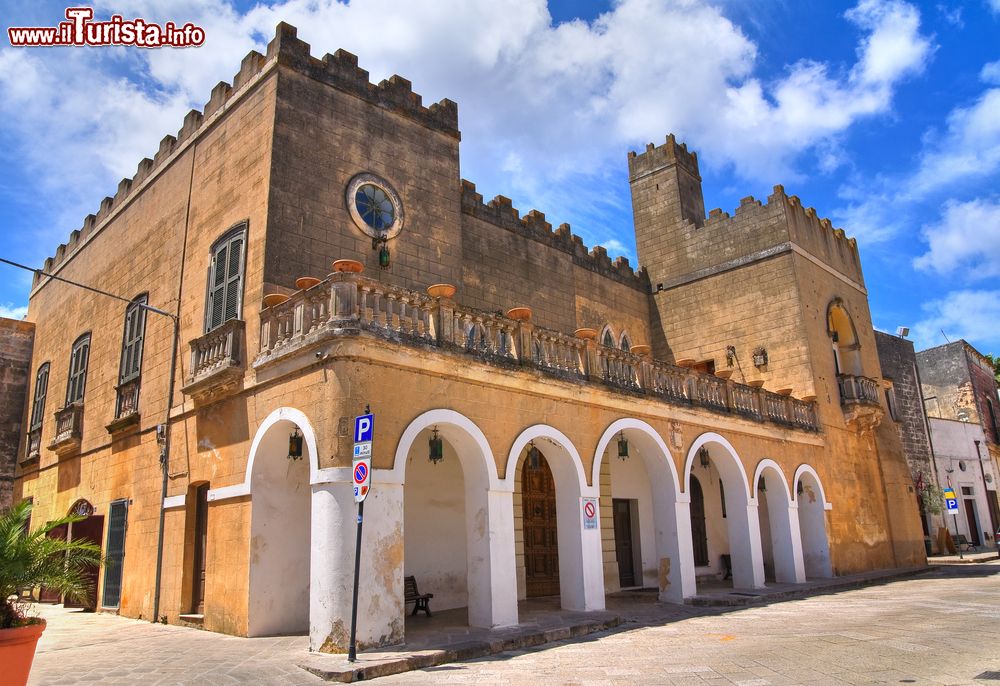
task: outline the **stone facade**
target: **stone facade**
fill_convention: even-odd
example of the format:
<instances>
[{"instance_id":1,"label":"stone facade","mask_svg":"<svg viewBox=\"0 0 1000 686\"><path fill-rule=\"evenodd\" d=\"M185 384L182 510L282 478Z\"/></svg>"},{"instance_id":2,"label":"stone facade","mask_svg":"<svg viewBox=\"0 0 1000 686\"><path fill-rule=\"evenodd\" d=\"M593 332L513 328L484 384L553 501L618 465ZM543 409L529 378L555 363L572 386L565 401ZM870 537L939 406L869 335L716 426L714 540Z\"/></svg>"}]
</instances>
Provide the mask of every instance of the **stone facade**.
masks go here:
<instances>
[{"instance_id":1,"label":"stone facade","mask_svg":"<svg viewBox=\"0 0 1000 686\"><path fill-rule=\"evenodd\" d=\"M12 505L15 466L22 436L21 429L24 419L26 390L29 384L29 374L34 336L34 326L28 322L0 318L0 511Z\"/></svg>"},{"instance_id":2,"label":"stone facade","mask_svg":"<svg viewBox=\"0 0 1000 686\"><path fill-rule=\"evenodd\" d=\"M925 412L920 378L913 343L904 338L877 331L875 335L880 362L887 387L886 392L892 400L890 415L899 428L904 452L914 484L920 494L929 486L937 486L937 476L927 419ZM927 534L933 538L937 529L943 522L942 517L923 512Z\"/></svg>"},{"instance_id":3,"label":"stone facade","mask_svg":"<svg viewBox=\"0 0 1000 686\"><path fill-rule=\"evenodd\" d=\"M369 406L376 416L372 490L366 503L359 641L363 649L404 640L403 576L419 573L421 590L435 593L436 608L467 607L470 625L493 627L517 623L517 603L544 577L565 608L595 610L621 585L650 586L667 602L696 595L698 582L731 566L736 587L924 563L921 529L900 440L877 390L882 382L856 245L778 188L766 207L749 199L731 220L717 212L704 219L695 157L673 141L630 158L641 269L585 246L566 224L553 228L540 211L519 212L503 195L486 202L460 175L457 106L448 99L426 107L401 76L374 85L349 52L314 58L291 26L281 24L265 55L249 53L232 85L218 84L203 112L190 112L181 128L45 263L46 270L177 313L179 349L172 357L173 322L147 311L140 382L122 379L125 308L43 277L33 285L28 316L39 330L31 368L50 361L52 374L38 457L19 468L15 495L33 497L42 517L59 515L85 499L99 518L128 505L120 595L108 593L106 572L96 602L129 616L197 624L241 636L309 630L313 649L345 649L354 561L353 418ZM376 179L398 235L359 223L360 201L346 190L360 178ZM70 401L70 348L87 331L91 342L85 397ZM430 463L427 450L440 438L443 464ZM162 540L163 561L157 589L156 550ZM215 287L237 272L230 290ZM768 360L753 364L758 346Z\"/></svg>"}]
</instances>

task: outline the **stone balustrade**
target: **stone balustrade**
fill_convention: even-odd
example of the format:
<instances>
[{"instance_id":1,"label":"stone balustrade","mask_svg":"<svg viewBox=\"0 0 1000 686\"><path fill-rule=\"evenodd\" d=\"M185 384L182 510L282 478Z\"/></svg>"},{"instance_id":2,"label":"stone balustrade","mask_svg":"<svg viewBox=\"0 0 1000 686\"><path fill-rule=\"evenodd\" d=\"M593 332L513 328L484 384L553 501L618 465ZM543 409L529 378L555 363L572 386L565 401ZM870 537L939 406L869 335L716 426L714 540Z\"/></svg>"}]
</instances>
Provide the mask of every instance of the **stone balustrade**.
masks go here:
<instances>
[{"instance_id":1,"label":"stone balustrade","mask_svg":"<svg viewBox=\"0 0 1000 686\"><path fill-rule=\"evenodd\" d=\"M243 320L233 319L190 342L191 356L189 376L181 390L184 394L192 396L197 402L220 396L238 387L244 375L243 362L243 351L245 344L245 324Z\"/></svg>"},{"instance_id":2,"label":"stone balustrade","mask_svg":"<svg viewBox=\"0 0 1000 686\"><path fill-rule=\"evenodd\" d=\"M61 456L78 451L81 446L84 404L79 402L70 404L54 413L55 423L55 434L53 442L47 447Z\"/></svg>"},{"instance_id":3,"label":"stone balustrade","mask_svg":"<svg viewBox=\"0 0 1000 686\"><path fill-rule=\"evenodd\" d=\"M842 405L848 405L858 403L880 405L879 385L877 381L868 377L840 374L838 380Z\"/></svg>"},{"instance_id":4,"label":"stone balustrade","mask_svg":"<svg viewBox=\"0 0 1000 686\"><path fill-rule=\"evenodd\" d=\"M429 346L445 351L476 357L490 364L536 369L546 374L573 380L598 383L617 390L652 396L671 403L704 407L716 411L809 430L819 430L815 403L802 401L628 352L503 316L462 306L445 297L437 298L385 284L353 273L336 273L312 287L292 294L287 301L262 310L260 318L260 350L252 366L260 370L333 337L366 331L403 343Z\"/></svg>"}]
</instances>

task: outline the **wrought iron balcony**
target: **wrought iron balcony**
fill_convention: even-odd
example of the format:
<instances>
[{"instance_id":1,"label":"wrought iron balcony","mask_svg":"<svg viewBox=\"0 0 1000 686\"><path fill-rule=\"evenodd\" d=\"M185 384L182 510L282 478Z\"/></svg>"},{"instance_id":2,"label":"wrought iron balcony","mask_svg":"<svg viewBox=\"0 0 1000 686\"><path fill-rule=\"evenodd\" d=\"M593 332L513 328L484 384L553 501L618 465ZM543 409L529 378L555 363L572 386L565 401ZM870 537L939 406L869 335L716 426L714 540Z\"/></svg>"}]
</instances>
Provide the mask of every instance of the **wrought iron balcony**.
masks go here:
<instances>
[{"instance_id":1,"label":"wrought iron balcony","mask_svg":"<svg viewBox=\"0 0 1000 686\"><path fill-rule=\"evenodd\" d=\"M24 457L22 462L29 462L39 459L41 447L41 436L42 428L40 424L30 428L28 435Z\"/></svg>"},{"instance_id":2,"label":"wrought iron balcony","mask_svg":"<svg viewBox=\"0 0 1000 686\"><path fill-rule=\"evenodd\" d=\"M261 371L281 361L302 355L331 338L366 332L405 344L435 347L441 351L474 357L488 364L508 368L535 369L544 374L572 381L600 384L614 391L653 397L670 403L699 406L713 411L809 430L819 430L815 404L662 362L643 355L599 345L595 340L583 339L496 314L459 306L446 297L437 298L387 285L356 274L339 272L310 288L293 293L287 301L264 309L261 314L260 350L252 366Z\"/></svg>"},{"instance_id":3,"label":"wrought iron balcony","mask_svg":"<svg viewBox=\"0 0 1000 686\"><path fill-rule=\"evenodd\" d=\"M227 394L239 388L244 377L243 352L245 344L245 324L243 320L229 320L217 328L190 342L191 353L190 374L181 390L185 394L191 396L197 402L207 401Z\"/></svg>"},{"instance_id":4,"label":"wrought iron balcony","mask_svg":"<svg viewBox=\"0 0 1000 686\"><path fill-rule=\"evenodd\" d=\"M48 448L56 452L59 456L63 456L78 452L82 441L83 415L84 406L82 402L77 402L69 405L55 412L55 436Z\"/></svg>"},{"instance_id":5,"label":"wrought iron balcony","mask_svg":"<svg viewBox=\"0 0 1000 686\"><path fill-rule=\"evenodd\" d=\"M878 381L867 377L844 374L839 374L838 381L842 408L845 415L845 419L848 424L862 430L873 428L880 423L884 413L881 401Z\"/></svg>"}]
</instances>

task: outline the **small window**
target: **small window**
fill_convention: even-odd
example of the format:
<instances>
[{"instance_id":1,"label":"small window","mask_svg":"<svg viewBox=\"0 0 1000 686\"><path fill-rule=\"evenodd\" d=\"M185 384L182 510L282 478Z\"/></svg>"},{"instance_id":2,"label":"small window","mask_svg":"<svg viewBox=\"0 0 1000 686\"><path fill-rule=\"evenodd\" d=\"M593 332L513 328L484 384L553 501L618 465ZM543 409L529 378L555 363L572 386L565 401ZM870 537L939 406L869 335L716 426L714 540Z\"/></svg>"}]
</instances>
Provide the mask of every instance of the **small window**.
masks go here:
<instances>
[{"instance_id":1,"label":"small window","mask_svg":"<svg viewBox=\"0 0 1000 686\"><path fill-rule=\"evenodd\" d=\"M620 342L620 349L627 352L630 351L631 345L630 339L627 335L623 333Z\"/></svg>"},{"instance_id":2,"label":"small window","mask_svg":"<svg viewBox=\"0 0 1000 686\"><path fill-rule=\"evenodd\" d=\"M213 248L209 277L208 299L206 317L206 332L215 329L230 320L239 319L241 315L246 227L242 225L236 230L229 233L217 242Z\"/></svg>"},{"instance_id":3,"label":"small window","mask_svg":"<svg viewBox=\"0 0 1000 686\"><path fill-rule=\"evenodd\" d=\"M143 294L131 302L126 308L119 379L119 385L139 378L141 370L146 312L144 306L147 302L147 296Z\"/></svg>"},{"instance_id":4,"label":"small window","mask_svg":"<svg viewBox=\"0 0 1000 686\"><path fill-rule=\"evenodd\" d=\"M615 347L614 340L613 336L610 329L606 329L603 336L602 341L602 345L613 348Z\"/></svg>"},{"instance_id":5,"label":"small window","mask_svg":"<svg viewBox=\"0 0 1000 686\"><path fill-rule=\"evenodd\" d=\"M72 348L66 399L67 406L78 402L82 402L84 398L91 340L91 336L88 332L77 339Z\"/></svg>"},{"instance_id":6,"label":"small window","mask_svg":"<svg viewBox=\"0 0 1000 686\"><path fill-rule=\"evenodd\" d=\"M46 362L39 367L36 376L34 398L32 409L31 420L29 430L34 431L42 427L43 421L49 376L50 364Z\"/></svg>"},{"instance_id":7,"label":"small window","mask_svg":"<svg viewBox=\"0 0 1000 686\"><path fill-rule=\"evenodd\" d=\"M974 492L973 487L966 486L962 486L961 488L963 497L964 496L973 496Z\"/></svg>"}]
</instances>

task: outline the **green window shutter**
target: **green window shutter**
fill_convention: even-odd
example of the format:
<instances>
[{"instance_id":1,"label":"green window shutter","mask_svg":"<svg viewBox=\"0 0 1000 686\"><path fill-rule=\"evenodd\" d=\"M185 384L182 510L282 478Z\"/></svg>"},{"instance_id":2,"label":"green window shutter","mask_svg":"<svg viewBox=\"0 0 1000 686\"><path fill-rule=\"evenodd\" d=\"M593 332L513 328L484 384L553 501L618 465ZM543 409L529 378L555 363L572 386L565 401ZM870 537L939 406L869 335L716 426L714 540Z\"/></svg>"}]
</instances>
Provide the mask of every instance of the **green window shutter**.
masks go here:
<instances>
[{"instance_id":1,"label":"green window shutter","mask_svg":"<svg viewBox=\"0 0 1000 686\"><path fill-rule=\"evenodd\" d=\"M67 396L66 401L67 405L83 400L85 390L90 343L90 334L85 334L74 343L71 354L69 382L67 386Z\"/></svg>"},{"instance_id":2,"label":"green window shutter","mask_svg":"<svg viewBox=\"0 0 1000 686\"><path fill-rule=\"evenodd\" d=\"M244 265L245 227L238 232L219 242L213 252L210 273L208 301L208 314L206 318L207 330L211 330L230 320L239 318L241 314L242 284Z\"/></svg>"},{"instance_id":3,"label":"green window shutter","mask_svg":"<svg viewBox=\"0 0 1000 686\"><path fill-rule=\"evenodd\" d=\"M120 602L127 521L127 500L117 500L110 504L104 577L104 591L102 597L102 607L115 608L119 606Z\"/></svg>"},{"instance_id":4,"label":"green window shutter","mask_svg":"<svg viewBox=\"0 0 1000 686\"><path fill-rule=\"evenodd\" d=\"M45 402L47 394L47 389L50 365L47 362L40 366L36 376L35 394L32 411L31 424L30 429L34 430L40 427L43 423Z\"/></svg>"},{"instance_id":5,"label":"green window shutter","mask_svg":"<svg viewBox=\"0 0 1000 686\"><path fill-rule=\"evenodd\" d=\"M124 383L140 377L143 347L146 312L141 306L146 304L148 298L144 295L134 301L127 309L123 338L122 358L120 368L119 383Z\"/></svg>"}]
</instances>

